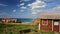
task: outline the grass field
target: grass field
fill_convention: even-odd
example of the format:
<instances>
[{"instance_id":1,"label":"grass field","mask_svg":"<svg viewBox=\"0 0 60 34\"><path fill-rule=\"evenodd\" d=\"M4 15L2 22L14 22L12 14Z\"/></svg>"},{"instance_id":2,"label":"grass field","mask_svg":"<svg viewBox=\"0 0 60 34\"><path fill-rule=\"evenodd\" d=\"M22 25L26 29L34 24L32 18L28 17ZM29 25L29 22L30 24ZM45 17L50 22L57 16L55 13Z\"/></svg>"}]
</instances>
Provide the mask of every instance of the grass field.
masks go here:
<instances>
[{"instance_id":1,"label":"grass field","mask_svg":"<svg viewBox=\"0 0 60 34\"><path fill-rule=\"evenodd\" d=\"M38 31L38 25L34 25L26 24L1 24L0 27L0 34L11 34L11 32L14 34L19 34L19 31L22 30L26 29L30 29L30 28L35 30ZM41 32L41 34L55 34L52 32ZM40 34L40 32L32 32L34 31L27 33L29 34ZM59 32L59 34L60 34L60 33Z\"/></svg>"},{"instance_id":2,"label":"grass field","mask_svg":"<svg viewBox=\"0 0 60 34\"><path fill-rule=\"evenodd\" d=\"M36 30L37 30L38 27L35 25L34 27L32 24L32 26L29 24L3 24L1 25L0 26L0 33L5 33L6 32L8 34L11 32L13 32L13 34L18 34L20 30L22 30L32 28Z\"/></svg>"}]
</instances>

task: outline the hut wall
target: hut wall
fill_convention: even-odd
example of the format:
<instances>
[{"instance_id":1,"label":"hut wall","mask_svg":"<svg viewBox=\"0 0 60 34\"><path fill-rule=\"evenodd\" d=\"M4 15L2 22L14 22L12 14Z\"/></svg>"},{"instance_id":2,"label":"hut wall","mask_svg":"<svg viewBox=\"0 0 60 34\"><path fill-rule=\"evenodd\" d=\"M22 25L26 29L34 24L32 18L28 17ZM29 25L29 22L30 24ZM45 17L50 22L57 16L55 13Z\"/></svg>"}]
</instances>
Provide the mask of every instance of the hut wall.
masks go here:
<instances>
[{"instance_id":1,"label":"hut wall","mask_svg":"<svg viewBox=\"0 0 60 34\"><path fill-rule=\"evenodd\" d=\"M41 24L40 28L41 32L48 32L52 31L52 20L48 19L42 19L40 24Z\"/></svg>"}]
</instances>

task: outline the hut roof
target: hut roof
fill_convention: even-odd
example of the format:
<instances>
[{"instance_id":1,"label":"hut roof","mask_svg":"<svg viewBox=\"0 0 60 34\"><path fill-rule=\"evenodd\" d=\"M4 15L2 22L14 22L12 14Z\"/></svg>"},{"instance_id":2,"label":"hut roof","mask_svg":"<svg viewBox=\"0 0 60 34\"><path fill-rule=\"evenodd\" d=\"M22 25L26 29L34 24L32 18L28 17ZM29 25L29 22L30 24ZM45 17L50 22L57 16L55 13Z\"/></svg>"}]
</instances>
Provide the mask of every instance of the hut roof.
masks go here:
<instances>
[{"instance_id":1,"label":"hut roof","mask_svg":"<svg viewBox=\"0 0 60 34\"><path fill-rule=\"evenodd\" d=\"M46 14L41 14L40 19L60 19L60 14L52 14L54 13L50 14L48 14L44 13Z\"/></svg>"}]
</instances>

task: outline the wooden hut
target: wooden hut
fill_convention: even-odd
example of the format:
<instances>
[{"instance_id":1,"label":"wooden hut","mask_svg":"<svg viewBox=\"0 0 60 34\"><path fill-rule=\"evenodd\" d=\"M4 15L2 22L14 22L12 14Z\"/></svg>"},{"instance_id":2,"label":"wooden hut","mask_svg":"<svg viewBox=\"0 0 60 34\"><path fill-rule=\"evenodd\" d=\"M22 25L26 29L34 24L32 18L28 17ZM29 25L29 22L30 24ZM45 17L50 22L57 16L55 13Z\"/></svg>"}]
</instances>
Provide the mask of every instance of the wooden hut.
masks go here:
<instances>
[{"instance_id":1,"label":"wooden hut","mask_svg":"<svg viewBox=\"0 0 60 34\"><path fill-rule=\"evenodd\" d=\"M40 18L38 18L42 21L39 22L39 30L42 32L53 32L51 31L56 32L60 32L60 14L41 14Z\"/></svg>"}]
</instances>

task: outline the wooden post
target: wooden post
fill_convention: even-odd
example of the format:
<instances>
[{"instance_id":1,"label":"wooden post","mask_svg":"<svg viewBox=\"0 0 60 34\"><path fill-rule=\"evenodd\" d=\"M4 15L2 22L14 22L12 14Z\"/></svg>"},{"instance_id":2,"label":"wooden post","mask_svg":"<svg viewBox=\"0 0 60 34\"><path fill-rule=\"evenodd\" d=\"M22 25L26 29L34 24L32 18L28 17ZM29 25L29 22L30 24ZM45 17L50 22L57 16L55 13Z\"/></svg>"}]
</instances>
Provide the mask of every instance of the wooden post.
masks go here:
<instances>
[{"instance_id":1,"label":"wooden post","mask_svg":"<svg viewBox=\"0 0 60 34\"><path fill-rule=\"evenodd\" d=\"M38 25L38 29L40 32L40 21Z\"/></svg>"},{"instance_id":2,"label":"wooden post","mask_svg":"<svg viewBox=\"0 0 60 34\"><path fill-rule=\"evenodd\" d=\"M53 30L53 18L52 20L52 32Z\"/></svg>"}]
</instances>

